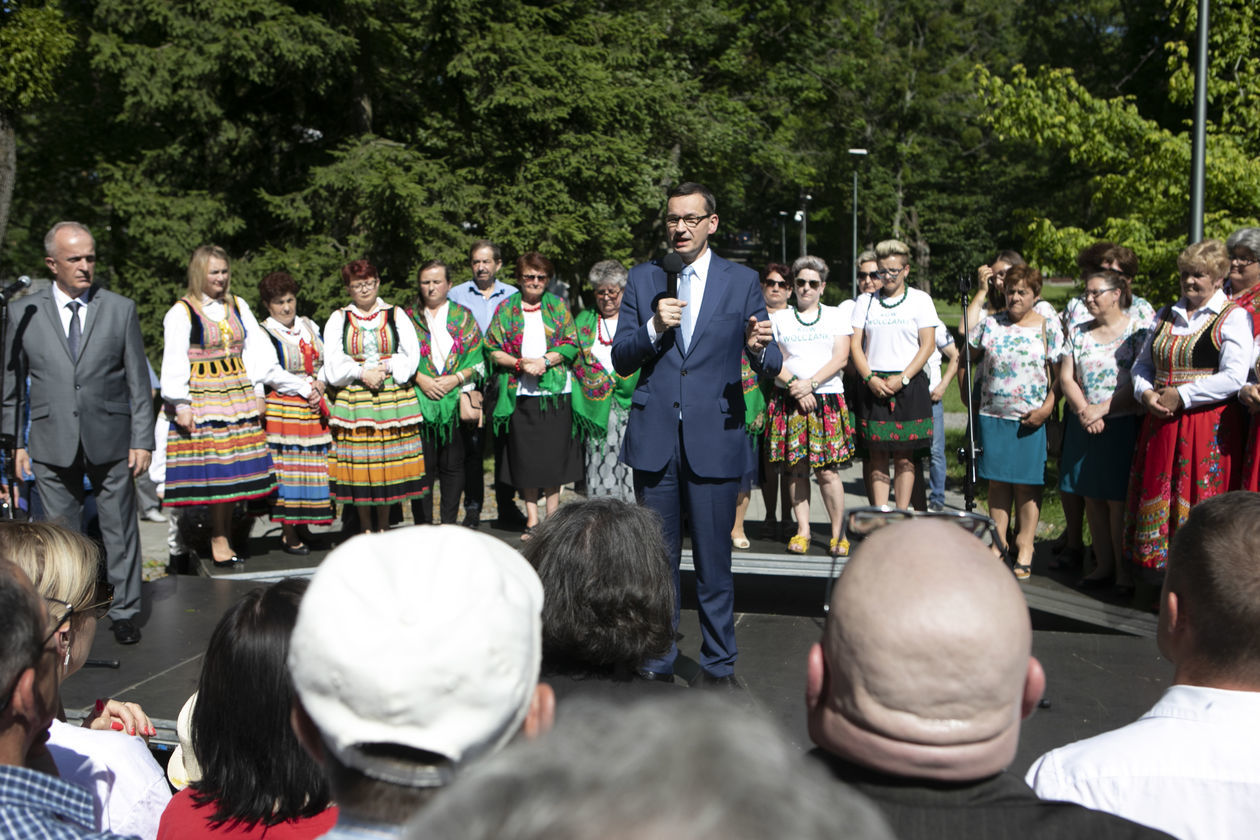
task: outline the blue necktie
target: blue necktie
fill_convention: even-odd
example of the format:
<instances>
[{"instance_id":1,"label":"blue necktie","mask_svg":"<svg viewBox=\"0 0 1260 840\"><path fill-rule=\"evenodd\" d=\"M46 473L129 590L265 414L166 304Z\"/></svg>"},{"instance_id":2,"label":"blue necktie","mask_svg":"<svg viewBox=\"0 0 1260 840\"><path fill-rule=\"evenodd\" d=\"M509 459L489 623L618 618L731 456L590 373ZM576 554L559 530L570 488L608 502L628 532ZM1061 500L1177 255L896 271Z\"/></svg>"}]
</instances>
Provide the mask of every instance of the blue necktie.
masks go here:
<instances>
[{"instance_id":1,"label":"blue necktie","mask_svg":"<svg viewBox=\"0 0 1260 840\"><path fill-rule=\"evenodd\" d=\"M685 353L689 348L692 334L693 316L691 309L691 286L695 271L693 267L688 264L681 273L677 291L678 299L687 302L688 306L682 309L680 328L682 343L682 349Z\"/></svg>"},{"instance_id":2,"label":"blue necktie","mask_svg":"<svg viewBox=\"0 0 1260 840\"><path fill-rule=\"evenodd\" d=\"M82 328L79 317L79 309L83 305L78 299L65 304L71 314L67 339L72 360L77 361L81 336Z\"/></svg>"}]
</instances>

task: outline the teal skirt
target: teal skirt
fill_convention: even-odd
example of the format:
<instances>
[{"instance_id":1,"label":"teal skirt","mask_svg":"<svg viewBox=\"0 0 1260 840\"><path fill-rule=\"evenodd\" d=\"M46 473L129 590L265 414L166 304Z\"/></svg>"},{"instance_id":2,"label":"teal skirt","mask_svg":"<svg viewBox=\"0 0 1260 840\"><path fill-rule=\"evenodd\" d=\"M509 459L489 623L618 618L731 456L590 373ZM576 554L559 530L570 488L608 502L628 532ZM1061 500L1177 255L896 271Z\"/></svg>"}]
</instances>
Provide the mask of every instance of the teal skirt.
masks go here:
<instances>
[{"instance_id":1,"label":"teal skirt","mask_svg":"<svg viewBox=\"0 0 1260 840\"><path fill-rule=\"evenodd\" d=\"M1025 428L1019 421L980 415L978 419L979 440L982 451L977 463L977 471L980 478L987 480L1013 484L1042 485L1045 479L1046 447L1046 434L1044 424L1036 429Z\"/></svg>"}]
</instances>

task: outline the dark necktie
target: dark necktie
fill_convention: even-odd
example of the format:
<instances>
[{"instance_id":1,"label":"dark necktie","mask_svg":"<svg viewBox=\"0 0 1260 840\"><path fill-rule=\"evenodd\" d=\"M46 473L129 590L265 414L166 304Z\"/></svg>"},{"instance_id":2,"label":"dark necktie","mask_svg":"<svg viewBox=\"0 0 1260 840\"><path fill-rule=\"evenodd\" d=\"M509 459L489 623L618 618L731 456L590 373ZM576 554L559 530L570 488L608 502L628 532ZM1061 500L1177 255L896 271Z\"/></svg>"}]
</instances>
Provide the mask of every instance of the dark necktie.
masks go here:
<instances>
[{"instance_id":1,"label":"dark necktie","mask_svg":"<svg viewBox=\"0 0 1260 840\"><path fill-rule=\"evenodd\" d=\"M83 305L79 300L74 300L65 305L69 310L71 315L67 339L72 360L77 361L82 330L79 315L79 309Z\"/></svg>"}]
</instances>

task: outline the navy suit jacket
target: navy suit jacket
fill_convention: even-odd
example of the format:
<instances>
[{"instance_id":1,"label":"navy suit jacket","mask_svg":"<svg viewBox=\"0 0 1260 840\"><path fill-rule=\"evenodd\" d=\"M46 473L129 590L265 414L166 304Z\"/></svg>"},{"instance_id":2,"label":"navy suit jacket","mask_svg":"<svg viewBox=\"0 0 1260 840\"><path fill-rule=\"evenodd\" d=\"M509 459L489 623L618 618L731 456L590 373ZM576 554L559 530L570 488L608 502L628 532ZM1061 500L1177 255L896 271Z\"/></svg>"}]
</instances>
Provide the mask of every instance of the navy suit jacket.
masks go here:
<instances>
[{"instance_id":1,"label":"navy suit jacket","mask_svg":"<svg viewBox=\"0 0 1260 840\"><path fill-rule=\"evenodd\" d=\"M657 300L667 296L667 276L656 261L632 267L622 301L612 352L613 367L623 376L640 370L620 459L633 469L651 472L663 470L672 454L681 416L683 446L691 470L702 478L733 479L747 471L749 446L745 433L741 364L745 349L745 328L750 315L761 321L768 319L756 272L712 255L702 303L687 353L681 351L677 328L667 331L653 347L645 325L654 317ZM758 366L756 358L749 360L770 375L777 374L783 361L779 349L772 341Z\"/></svg>"}]
</instances>

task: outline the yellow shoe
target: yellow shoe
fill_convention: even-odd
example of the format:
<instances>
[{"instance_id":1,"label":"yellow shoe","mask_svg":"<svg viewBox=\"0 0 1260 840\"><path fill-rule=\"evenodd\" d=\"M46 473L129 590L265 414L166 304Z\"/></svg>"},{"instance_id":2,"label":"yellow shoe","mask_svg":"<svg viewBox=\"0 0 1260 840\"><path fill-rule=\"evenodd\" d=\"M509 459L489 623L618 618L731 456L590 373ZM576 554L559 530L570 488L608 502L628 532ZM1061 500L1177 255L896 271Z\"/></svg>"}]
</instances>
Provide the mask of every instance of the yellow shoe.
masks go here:
<instances>
[{"instance_id":1,"label":"yellow shoe","mask_svg":"<svg viewBox=\"0 0 1260 840\"><path fill-rule=\"evenodd\" d=\"M849 555L850 549L850 544L848 540L844 538L833 538L830 542L830 555L834 557L845 557Z\"/></svg>"},{"instance_id":2,"label":"yellow shoe","mask_svg":"<svg viewBox=\"0 0 1260 840\"><path fill-rule=\"evenodd\" d=\"M803 555L807 553L809 545L809 537L797 534L791 537L787 546L787 551L794 554Z\"/></svg>"}]
</instances>

